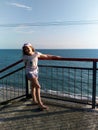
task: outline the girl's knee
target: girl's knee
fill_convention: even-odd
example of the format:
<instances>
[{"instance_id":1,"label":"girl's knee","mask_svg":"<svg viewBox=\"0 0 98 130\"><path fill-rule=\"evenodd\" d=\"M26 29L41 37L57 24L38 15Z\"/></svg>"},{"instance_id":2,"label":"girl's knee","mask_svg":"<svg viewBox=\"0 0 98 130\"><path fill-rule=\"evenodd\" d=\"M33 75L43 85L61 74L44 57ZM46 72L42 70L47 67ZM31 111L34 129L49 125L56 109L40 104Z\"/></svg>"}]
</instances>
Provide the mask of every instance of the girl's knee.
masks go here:
<instances>
[{"instance_id":1,"label":"girl's knee","mask_svg":"<svg viewBox=\"0 0 98 130\"><path fill-rule=\"evenodd\" d=\"M36 88L40 88L39 89L41 88L39 84L36 84Z\"/></svg>"},{"instance_id":2,"label":"girl's knee","mask_svg":"<svg viewBox=\"0 0 98 130\"><path fill-rule=\"evenodd\" d=\"M37 78L33 78L32 81L32 86L34 86L36 88L41 88L39 82Z\"/></svg>"}]
</instances>

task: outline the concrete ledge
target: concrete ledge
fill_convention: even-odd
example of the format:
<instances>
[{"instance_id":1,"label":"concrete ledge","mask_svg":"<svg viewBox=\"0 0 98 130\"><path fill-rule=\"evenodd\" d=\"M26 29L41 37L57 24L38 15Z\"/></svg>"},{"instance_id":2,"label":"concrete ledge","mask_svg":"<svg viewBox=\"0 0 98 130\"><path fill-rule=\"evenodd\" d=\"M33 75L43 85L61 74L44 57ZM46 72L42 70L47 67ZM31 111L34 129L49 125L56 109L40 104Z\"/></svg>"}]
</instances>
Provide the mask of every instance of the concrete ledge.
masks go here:
<instances>
[{"instance_id":1,"label":"concrete ledge","mask_svg":"<svg viewBox=\"0 0 98 130\"><path fill-rule=\"evenodd\" d=\"M32 99L30 98L28 99L22 98L11 102L4 107L4 106L0 107L2 108L0 112L0 129L3 130L98 130L98 122L97 124L98 116L98 112L95 110L93 110L88 106L82 104L72 103L71 102L55 100L51 99L43 98L44 103L48 105L49 106L49 110L47 111L41 111L38 106L38 105L32 103Z\"/></svg>"}]
</instances>

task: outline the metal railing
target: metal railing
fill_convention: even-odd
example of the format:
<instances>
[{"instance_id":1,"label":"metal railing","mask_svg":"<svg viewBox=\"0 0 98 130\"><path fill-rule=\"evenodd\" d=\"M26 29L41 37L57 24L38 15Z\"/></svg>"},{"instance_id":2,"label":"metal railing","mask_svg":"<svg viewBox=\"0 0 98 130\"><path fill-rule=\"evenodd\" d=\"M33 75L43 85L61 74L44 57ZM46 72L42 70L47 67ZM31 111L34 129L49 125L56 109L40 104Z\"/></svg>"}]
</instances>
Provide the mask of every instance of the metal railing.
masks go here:
<instances>
[{"instance_id":1,"label":"metal railing","mask_svg":"<svg viewBox=\"0 0 98 130\"><path fill-rule=\"evenodd\" d=\"M22 64L21 66L22 60L21 60L17 62L13 64L12 64L1 70L0 71L1 75L0 80L0 100L1 104L3 102L9 101L13 99L20 98L18 97L25 96L26 94L26 88L25 73L24 67Z\"/></svg>"},{"instance_id":2,"label":"metal railing","mask_svg":"<svg viewBox=\"0 0 98 130\"><path fill-rule=\"evenodd\" d=\"M84 58L86 59L80 58L61 58L57 59L53 58L54 59L50 59L48 63L45 59L40 59L39 68L39 79L41 86L41 91L42 95L46 97L59 99L62 100L66 100L74 102L89 104L91 104L94 109L97 104L97 91L96 86L98 85L97 76L97 70L98 72L97 65L98 59L90 59ZM25 74L25 70L23 64L21 66L22 60L19 61L1 70L0 71L1 75L0 80L0 102L2 102L14 99L19 97L24 96L28 97L29 93L30 84L27 80ZM18 68L17 66L18 64Z\"/></svg>"}]
</instances>

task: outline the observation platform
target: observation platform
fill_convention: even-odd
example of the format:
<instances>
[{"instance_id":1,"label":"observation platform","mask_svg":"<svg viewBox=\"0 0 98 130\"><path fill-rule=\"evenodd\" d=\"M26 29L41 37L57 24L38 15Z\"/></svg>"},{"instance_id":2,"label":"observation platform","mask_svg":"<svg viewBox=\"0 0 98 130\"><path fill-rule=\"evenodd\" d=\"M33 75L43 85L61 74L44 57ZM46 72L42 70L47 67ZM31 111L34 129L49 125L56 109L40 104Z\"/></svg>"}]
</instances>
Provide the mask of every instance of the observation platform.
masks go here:
<instances>
[{"instance_id":1,"label":"observation platform","mask_svg":"<svg viewBox=\"0 0 98 130\"><path fill-rule=\"evenodd\" d=\"M42 98L45 104L49 106L49 110L45 110L41 111L38 107L38 105L32 103L32 99L31 98L27 99L23 98L21 98L10 102L7 104L0 105L0 130L98 130L98 113L97 108L92 110L91 105L85 105L64 101L50 99Z\"/></svg>"}]
</instances>

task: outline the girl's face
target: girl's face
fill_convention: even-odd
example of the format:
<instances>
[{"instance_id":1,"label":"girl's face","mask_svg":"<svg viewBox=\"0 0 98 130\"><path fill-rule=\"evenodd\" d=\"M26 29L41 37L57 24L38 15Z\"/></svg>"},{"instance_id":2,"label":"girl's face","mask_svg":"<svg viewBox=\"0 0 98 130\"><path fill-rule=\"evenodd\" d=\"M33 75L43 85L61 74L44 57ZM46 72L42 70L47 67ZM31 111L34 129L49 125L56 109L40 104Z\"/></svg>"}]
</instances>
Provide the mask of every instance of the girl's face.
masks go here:
<instances>
[{"instance_id":1,"label":"girl's face","mask_svg":"<svg viewBox=\"0 0 98 130\"><path fill-rule=\"evenodd\" d=\"M33 53L32 48L31 46L25 46L23 49L25 53L29 55Z\"/></svg>"}]
</instances>

